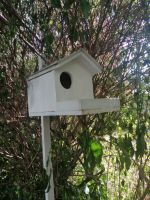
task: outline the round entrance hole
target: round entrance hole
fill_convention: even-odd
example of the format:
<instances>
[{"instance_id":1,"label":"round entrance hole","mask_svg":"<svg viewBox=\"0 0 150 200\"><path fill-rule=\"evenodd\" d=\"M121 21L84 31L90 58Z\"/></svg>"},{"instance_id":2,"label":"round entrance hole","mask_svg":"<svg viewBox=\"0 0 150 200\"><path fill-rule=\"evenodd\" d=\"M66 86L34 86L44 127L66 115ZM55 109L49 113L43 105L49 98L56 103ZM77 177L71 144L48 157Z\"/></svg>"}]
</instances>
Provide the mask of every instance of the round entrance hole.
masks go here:
<instances>
[{"instance_id":1,"label":"round entrance hole","mask_svg":"<svg viewBox=\"0 0 150 200\"><path fill-rule=\"evenodd\" d=\"M66 72L62 72L60 76L60 80L61 84L65 89L69 89L71 87L71 83L72 83L70 74Z\"/></svg>"}]
</instances>

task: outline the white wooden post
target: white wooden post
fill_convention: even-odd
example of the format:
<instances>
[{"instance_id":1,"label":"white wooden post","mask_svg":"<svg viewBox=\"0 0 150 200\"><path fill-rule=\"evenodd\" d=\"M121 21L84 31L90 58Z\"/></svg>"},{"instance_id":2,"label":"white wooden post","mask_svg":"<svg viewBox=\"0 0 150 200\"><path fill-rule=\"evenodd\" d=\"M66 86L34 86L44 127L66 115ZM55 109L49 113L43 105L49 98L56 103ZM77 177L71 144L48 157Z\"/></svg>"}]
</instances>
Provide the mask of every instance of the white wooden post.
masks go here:
<instances>
[{"instance_id":1,"label":"white wooden post","mask_svg":"<svg viewBox=\"0 0 150 200\"><path fill-rule=\"evenodd\" d=\"M49 177L50 174L50 188L48 192L45 192L45 199L48 200L52 200L56 199L54 197L54 188L53 175L53 171L51 159L51 145L50 128L50 121L49 117L45 116L42 116L41 119L41 125L42 137L42 141L43 157L43 165L46 170L46 171Z\"/></svg>"},{"instance_id":2,"label":"white wooden post","mask_svg":"<svg viewBox=\"0 0 150 200\"><path fill-rule=\"evenodd\" d=\"M41 116L41 125L42 141L43 159L43 165L46 170L48 176L50 176L49 185L50 183L50 188L48 193L46 188L45 195L45 199L48 200L55 200L54 193L54 186L53 175L53 171L51 159L51 144L50 127L50 120L49 116ZM43 68L44 62L39 56L38 59L39 70Z\"/></svg>"}]
</instances>

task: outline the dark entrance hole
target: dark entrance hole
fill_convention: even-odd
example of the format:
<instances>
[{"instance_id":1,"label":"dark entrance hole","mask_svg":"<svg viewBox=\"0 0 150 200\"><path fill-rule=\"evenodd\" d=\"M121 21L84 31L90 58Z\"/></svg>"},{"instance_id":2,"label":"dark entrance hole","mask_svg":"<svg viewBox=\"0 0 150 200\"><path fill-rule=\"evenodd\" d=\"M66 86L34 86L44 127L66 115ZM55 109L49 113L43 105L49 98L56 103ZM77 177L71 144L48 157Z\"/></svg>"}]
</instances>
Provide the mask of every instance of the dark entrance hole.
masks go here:
<instances>
[{"instance_id":1,"label":"dark entrance hole","mask_svg":"<svg viewBox=\"0 0 150 200\"><path fill-rule=\"evenodd\" d=\"M71 87L71 83L72 83L70 74L66 72L62 72L60 76L60 80L61 84L65 89L69 89Z\"/></svg>"}]
</instances>

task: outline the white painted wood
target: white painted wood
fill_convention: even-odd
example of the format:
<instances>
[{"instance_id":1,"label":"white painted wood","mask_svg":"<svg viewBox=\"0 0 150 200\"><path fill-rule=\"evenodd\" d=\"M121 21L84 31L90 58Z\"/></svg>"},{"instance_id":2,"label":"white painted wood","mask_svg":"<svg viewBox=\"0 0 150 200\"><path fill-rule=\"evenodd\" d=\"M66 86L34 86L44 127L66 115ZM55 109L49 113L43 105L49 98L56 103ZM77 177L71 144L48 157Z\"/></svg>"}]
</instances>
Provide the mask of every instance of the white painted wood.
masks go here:
<instances>
[{"instance_id":1,"label":"white painted wood","mask_svg":"<svg viewBox=\"0 0 150 200\"><path fill-rule=\"evenodd\" d=\"M32 81L28 81L28 102L29 114L30 116L32 112L41 112L49 110L55 110L56 108L56 98L55 79L55 71L50 72L52 73L48 73L41 76L37 78L32 79Z\"/></svg>"},{"instance_id":2,"label":"white painted wood","mask_svg":"<svg viewBox=\"0 0 150 200\"><path fill-rule=\"evenodd\" d=\"M39 56L38 57L38 64L39 70L40 70L45 67L46 64L44 60Z\"/></svg>"},{"instance_id":3,"label":"white painted wood","mask_svg":"<svg viewBox=\"0 0 150 200\"><path fill-rule=\"evenodd\" d=\"M40 71L29 77L28 82L28 101L29 115L32 116L36 112L40 113L47 112L56 111L56 102L59 101L71 100L86 99L94 99L92 77L94 73L100 72L100 68L94 59L84 51L80 49L80 51L73 54L66 58L64 58L58 63L53 64L52 69L51 67L47 68L43 68L43 61L39 57L39 65ZM66 72L70 74L72 82L70 89L65 89L60 82L60 76L62 72ZM58 64L60 66L54 66Z\"/></svg>"},{"instance_id":4,"label":"white painted wood","mask_svg":"<svg viewBox=\"0 0 150 200\"><path fill-rule=\"evenodd\" d=\"M117 98L102 98L100 99L94 99L94 101L91 99L86 99L80 100L81 104L81 109L85 111L88 110L96 110L97 108L98 112L102 113L105 112L119 111L120 109L120 100Z\"/></svg>"},{"instance_id":5,"label":"white painted wood","mask_svg":"<svg viewBox=\"0 0 150 200\"><path fill-rule=\"evenodd\" d=\"M90 99L94 99L93 90L92 76L91 75L86 69L82 68L76 63L72 63L72 65L71 66L67 65L66 66L50 72L46 73L41 76L32 78L28 80L28 103L29 115L32 116L34 115L31 113L39 112L56 111L56 102L58 101L71 100L84 99L82 98ZM72 82L70 89L66 89L61 85L60 80L60 76L62 72L67 72L70 74Z\"/></svg>"},{"instance_id":6,"label":"white painted wood","mask_svg":"<svg viewBox=\"0 0 150 200\"><path fill-rule=\"evenodd\" d=\"M52 98L49 100L51 94L49 90L49 93L48 90L49 84L54 84L54 80L53 78L54 76L52 72L51 75L47 77L47 74L38 78L32 80L32 82L30 82L28 89L28 99L30 110L29 108L30 113L31 111L37 109L38 112L44 109L47 110L49 107L49 103L48 101L52 102L51 101L55 102L55 100L56 99ZM50 127L50 120L48 116L41 116L41 129L42 141L43 161L43 165L46 170L47 174L48 175L50 179L49 180L50 188L48 192L47 189L49 188L46 189L45 194L45 200L53 200L55 199L54 194L54 190L53 173L53 169L51 159L51 146ZM44 66L44 61L40 58L42 57L38 57L38 61L39 69L40 71ZM54 97L56 96L55 93L54 87L53 87L51 92L53 93ZM49 98L45 98L46 95Z\"/></svg>"},{"instance_id":7,"label":"white painted wood","mask_svg":"<svg viewBox=\"0 0 150 200\"><path fill-rule=\"evenodd\" d=\"M50 121L49 117L45 116L42 116L41 119L41 125L42 137L42 141L43 157L43 165L46 170L48 175L50 175L50 188L49 192L45 192L45 199L48 200L52 200L56 199L54 197L54 189L53 174L53 170L51 160L51 145L50 128Z\"/></svg>"},{"instance_id":8,"label":"white painted wood","mask_svg":"<svg viewBox=\"0 0 150 200\"><path fill-rule=\"evenodd\" d=\"M84 49L80 49L79 51L73 53L69 56L64 57L64 58L59 61L58 60L57 66L53 66L53 69L59 68L64 66L73 62L77 62L80 63L80 66L86 69L90 72L92 76L96 74L101 72L101 69L99 65L93 57L87 53Z\"/></svg>"},{"instance_id":9,"label":"white painted wood","mask_svg":"<svg viewBox=\"0 0 150 200\"><path fill-rule=\"evenodd\" d=\"M56 70L55 82L56 88L56 101L74 100L81 99L94 99L93 88L92 77L88 70L86 69L81 67L78 63L73 62L72 61L71 66L68 64L63 67ZM67 72L71 77L72 83L70 89L66 89L61 85L60 80L60 76L62 72Z\"/></svg>"},{"instance_id":10,"label":"white painted wood","mask_svg":"<svg viewBox=\"0 0 150 200\"><path fill-rule=\"evenodd\" d=\"M103 98L101 99L84 99L76 100L64 101L56 102L56 110L38 113L38 112L31 113L32 116L47 116L66 115L81 115L92 114L109 112L118 111L120 110L120 100L117 98Z\"/></svg>"},{"instance_id":11,"label":"white painted wood","mask_svg":"<svg viewBox=\"0 0 150 200\"><path fill-rule=\"evenodd\" d=\"M28 80L28 101L29 115L31 116L66 115L80 115L100 113L107 112L118 111L120 106L119 99L94 99L92 78L93 74L100 72L99 66L94 59L83 50L81 50L72 54L68 57L62 59L58 62L43 69L31 76ZM72 83L70 89L65 89L62 85L60 81L60 76L62 72L66 72L70 75ZM42 65L42 62L38 64L40 68Z\"/></svg>"},{"instance_id":12,"label":"white painted wood","mask_svg":"<svg viewBox=\"0 0 150 200\"><path fill-rule=\"evenodd\" d=\"M120 107L120 102L118 98L103 98L101 99L80 99L80 100L57 102L57 107L56 111L74 111L81 111L82 114L91 113L91 114L100 113L108 112L119 111Z\"/></svg>"},{"instance_id":13,"label":"white painted wood","mask_svg":"<svg viewBox=\"0 0 150 200\"><path fill-rule=\"evenodd\" d=\"M39 57L40 64L39 62L39 71L35 73L28 78L28 80L30 80L37 77L41 76L46 73L50 72L59 68L61 68L69 64L71 68L73 62L78 63L80 66L81 67L86 69L91 75L92 76L96 74L101 72L101 68L100 66L92 56L87 53L84 49L82 49L78 51L73 53L70 55L63 58L56 62L55 62L48 66L45 66L45 65L44 61L41 61ZM44 68L42 67L43 65L44 62Z\"/></svg>"}]
</instances>

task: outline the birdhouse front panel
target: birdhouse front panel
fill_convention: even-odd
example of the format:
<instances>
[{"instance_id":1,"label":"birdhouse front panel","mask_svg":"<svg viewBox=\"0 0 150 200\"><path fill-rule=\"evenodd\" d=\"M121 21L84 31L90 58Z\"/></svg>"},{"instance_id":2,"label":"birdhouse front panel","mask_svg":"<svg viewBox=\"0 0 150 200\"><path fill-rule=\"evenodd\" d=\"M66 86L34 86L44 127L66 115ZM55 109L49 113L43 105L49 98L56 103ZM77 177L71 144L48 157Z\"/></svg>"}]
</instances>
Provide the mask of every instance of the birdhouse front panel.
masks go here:
<instances>
[{"instance_id":1,"label":"birdhouse front panel","mask_svg":"<svg viewBox=\"0 0 150 200\"><path fill-rule=\"evenodd\" d=\"M92 99L94 98L93 93L93 89L92 76L80 63L76 62L72 62L62 67L57 69L55 72L55 76L56 92L56 101L72 100L85 99Z\"/></svg>"}]
</instances>

